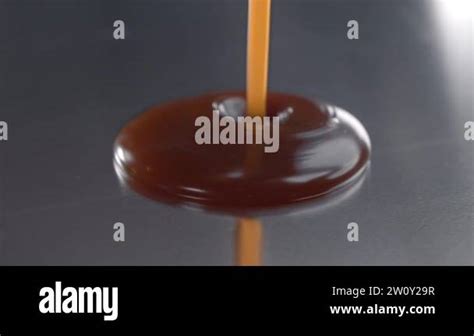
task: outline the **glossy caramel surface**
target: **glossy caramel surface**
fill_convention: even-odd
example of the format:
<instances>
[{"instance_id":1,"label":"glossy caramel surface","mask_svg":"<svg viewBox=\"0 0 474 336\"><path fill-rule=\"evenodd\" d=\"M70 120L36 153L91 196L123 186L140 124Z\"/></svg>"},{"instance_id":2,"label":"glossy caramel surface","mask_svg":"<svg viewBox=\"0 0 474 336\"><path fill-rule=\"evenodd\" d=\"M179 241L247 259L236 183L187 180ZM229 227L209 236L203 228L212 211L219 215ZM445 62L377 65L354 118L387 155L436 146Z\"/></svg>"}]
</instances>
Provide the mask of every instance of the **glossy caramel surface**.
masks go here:
<instances>
[{"instance_id":1,"label":"glossy caramel surface","mask_svg":"<svg viewBox=\"0 0 474 336\"><path fill-rule=\"evenodd\" d=\"M251 214L256 212L282 208L297 203L317 198L336 190L356 179L367 165L370 154L370 141L362 125L350 114L333 106L319 104L302 97L278 93L269 93L267 105L267 115L271 116L291 106L293 113L280 124L280 141L279 152L265 154L263 145L224 145L220 144L198 145L195 141L195 119L200 116L212 117L212 106L214 102L245 95L239 92L224 93L214 93L181 100L150 108L125 125L116 138L114 149L114 162L117 173L124 182L138 193L160 202L235 214Z\"/></svg>"}]
</instances>

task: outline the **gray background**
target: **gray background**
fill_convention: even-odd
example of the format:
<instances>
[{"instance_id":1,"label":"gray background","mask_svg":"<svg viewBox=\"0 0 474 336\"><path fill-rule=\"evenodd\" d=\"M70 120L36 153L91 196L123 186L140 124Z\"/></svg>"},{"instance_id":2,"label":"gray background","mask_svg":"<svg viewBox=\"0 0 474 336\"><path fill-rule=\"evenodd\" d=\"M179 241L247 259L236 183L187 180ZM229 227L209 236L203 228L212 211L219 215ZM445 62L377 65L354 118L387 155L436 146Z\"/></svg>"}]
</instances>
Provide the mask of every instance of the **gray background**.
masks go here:
<instances>
[{"instance_id":1,"label":"gray background","mask_svg":"<svg viewBox=\"0 0 474 336\"><path fill-rule=\"evenodd\" d=\"M4 1L0 1L0 119L9 122L9 141L0 143L0 264L11 265L204 265L233 263L234 219L159 205L121 188L112 169L112 141L122 125L149 105L218 89L243 89L245 83L246 1ZM273 216L264 219L264 263L270 265L473 265L474 182L474 145L463 140L464 122L474 119L472 105L472 26L462 9L432 1L273 1L270 88L320 98L348 109L365 124L373 143L371 172L359 190L349 198L330 207L292 216ZM126 21L126 41L112 40L112 22L118 18ZM360 224L360 243L346 242L347 223L354 221ZM348 41L346 23L352 18L360 22L360 41ZM126 243L114 243L112 226L117 220L126 224Z\"/></svg>"}]
</instances>

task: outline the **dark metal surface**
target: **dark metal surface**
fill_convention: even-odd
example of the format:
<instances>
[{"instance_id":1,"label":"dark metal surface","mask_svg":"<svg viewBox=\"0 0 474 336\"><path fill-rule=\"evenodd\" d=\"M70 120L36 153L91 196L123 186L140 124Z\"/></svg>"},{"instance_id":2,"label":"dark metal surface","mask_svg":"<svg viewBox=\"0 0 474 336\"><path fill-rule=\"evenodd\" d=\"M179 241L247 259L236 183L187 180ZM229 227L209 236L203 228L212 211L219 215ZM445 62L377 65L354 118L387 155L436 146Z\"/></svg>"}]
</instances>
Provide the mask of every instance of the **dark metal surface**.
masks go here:
<instances>
[{"instance_id":1,"label":"dark metal surface","mask_svg":"<svg viewBox=\"0 0 474 336\"><path fill-rule=\"evenodd\" d=\"M122 124L151 104L219 89L242 89L245 83L246 5L243 1L0 1L0 119L9 122L9 141L0 143L0 265L62 265L171 264L186 265L233 264L234 219L168 207L151 202L121 188L112 169L112 142ZM270 89L326 99L350 111L365 124L374 146L370 174L355 195L329 207L308 213L264 218L264 264L317 265L473 265L474 182L474 145L463 140L464 122L474 119L472 104L472 25L464 11L437 1L273 1ZM113 22L118 17L126 22L126 40L112 40ZM346 38L347 20L359 20L360 39L352 42ZM360 243L348 243L346 237L348 222L360 224ZM126 224L126 243L115 243L112 239L114 222Z\"/></svg>"}]
</instances>

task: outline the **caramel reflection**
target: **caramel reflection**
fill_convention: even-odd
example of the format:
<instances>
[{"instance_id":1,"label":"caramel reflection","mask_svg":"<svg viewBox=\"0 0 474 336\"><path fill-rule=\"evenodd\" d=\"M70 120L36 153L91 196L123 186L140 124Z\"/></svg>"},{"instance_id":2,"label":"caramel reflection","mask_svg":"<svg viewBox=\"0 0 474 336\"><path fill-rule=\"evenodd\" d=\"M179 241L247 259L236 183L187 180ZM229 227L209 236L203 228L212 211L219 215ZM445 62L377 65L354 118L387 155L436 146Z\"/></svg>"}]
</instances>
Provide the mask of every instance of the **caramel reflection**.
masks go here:
<instances>
[{"instance_id":1,"label":"caramel reflection","mask_svg":"<svg viewBox=\"0 0 474 336\"><path fill-rule=\"evenodd\" d=\"M261 222L257 219L245 218L240 218L237 220L235 242L235 263L239 266L258 266L262 264L262 246L263 230Z\"/></svg>"}]
</instances>

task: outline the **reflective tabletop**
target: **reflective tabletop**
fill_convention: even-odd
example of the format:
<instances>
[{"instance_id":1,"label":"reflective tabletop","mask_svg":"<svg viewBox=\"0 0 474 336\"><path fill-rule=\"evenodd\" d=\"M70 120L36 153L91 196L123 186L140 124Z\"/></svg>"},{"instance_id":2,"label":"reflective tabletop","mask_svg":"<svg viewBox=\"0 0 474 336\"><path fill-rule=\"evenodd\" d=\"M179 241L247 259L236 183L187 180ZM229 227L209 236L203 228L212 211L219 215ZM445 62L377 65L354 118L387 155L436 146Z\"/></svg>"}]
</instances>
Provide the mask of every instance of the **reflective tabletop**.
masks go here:
<instances>
[{"instance_id":1,"label":"reflective tabletop","mask_svg":"<svg viewBox=\"0 0 474 336\"><path fill-rule=\"evenodd\" d=\"M0 1L0 120L8 122L8 140L0 143L0 265L234 265L239 237L234 217L177 208L148 200L121 186L112 166L112 146L117 133L126 122L151 105L217 90L242 90L245 86L245 65L247 5L245 1L42 1ZM263 265L473 265L474 143L464 140L464 123L473 119L472 14L458 1L377 0L301 1L273 0L269 84L272 91L293 93L330 102L351 112L364 124L372 140L371 168L362 183L346 197L308 211L263 216L261 220L261 252ZM113 22L118 18L125 22L126 39L113 40ZM347 21L359 21L359 40L347 39ZM358 223L359 242L347 241L348 223ZM124 223L125 242L114 242L114 223Z\"/></svg>"}]
</instances>

